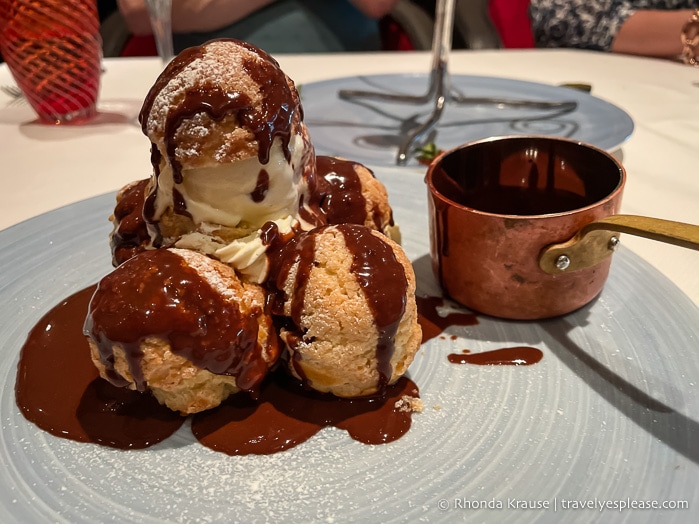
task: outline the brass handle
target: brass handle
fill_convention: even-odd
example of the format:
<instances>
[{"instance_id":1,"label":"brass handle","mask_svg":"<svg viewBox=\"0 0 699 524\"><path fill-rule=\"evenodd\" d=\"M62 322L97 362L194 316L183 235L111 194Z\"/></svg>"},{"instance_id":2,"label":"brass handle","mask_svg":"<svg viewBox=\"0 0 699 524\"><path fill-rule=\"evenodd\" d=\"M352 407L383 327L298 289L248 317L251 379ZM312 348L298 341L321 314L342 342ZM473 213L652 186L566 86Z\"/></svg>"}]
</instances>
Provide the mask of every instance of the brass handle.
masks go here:
<instances>
[{"instance_id":1,"label":"brass handle","mask_svg":"<svg viewBox=\"0 0 699 524\"><path fill-rule=\"evenodd\" d=\"M626 233L699 251L699 226L695 225L661 219L631 215L613 215L603 219L587 224L572 238L566 242L549 245L542 250L539 260L539 264L542 270L551 274L569 273L598 264L613 253L619 242L619 233Z\"/></svg>"}]
</instances>

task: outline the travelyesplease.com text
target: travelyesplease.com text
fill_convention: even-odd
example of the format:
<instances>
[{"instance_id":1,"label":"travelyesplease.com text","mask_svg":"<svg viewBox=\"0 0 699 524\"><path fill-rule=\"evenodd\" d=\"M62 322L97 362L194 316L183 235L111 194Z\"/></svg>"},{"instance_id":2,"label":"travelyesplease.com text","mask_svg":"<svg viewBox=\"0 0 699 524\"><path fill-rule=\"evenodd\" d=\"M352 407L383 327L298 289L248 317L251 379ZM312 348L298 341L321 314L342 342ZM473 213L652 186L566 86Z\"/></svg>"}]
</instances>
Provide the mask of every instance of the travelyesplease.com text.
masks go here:
<instances>
[{"instance_id":1,"label":"travelyesplease.com text","mask_svg":"<svg viewBox=\"0 0 699 524\"><path fill-rule=\"evenodd\" d=\"M461 497L450 499L440 499L437 504L440 510L482 510L486 509L499 510L543 510L558 511L581 510L592 510L601 512L607 510L614 511L637 510L689 510L689 503L685 500L646 500L626 498L622 499L606 500L597 498L587 499L566 498L558 497L551 499L534 500L513 498L480 500Z\"/></svg>"}]
</instances>

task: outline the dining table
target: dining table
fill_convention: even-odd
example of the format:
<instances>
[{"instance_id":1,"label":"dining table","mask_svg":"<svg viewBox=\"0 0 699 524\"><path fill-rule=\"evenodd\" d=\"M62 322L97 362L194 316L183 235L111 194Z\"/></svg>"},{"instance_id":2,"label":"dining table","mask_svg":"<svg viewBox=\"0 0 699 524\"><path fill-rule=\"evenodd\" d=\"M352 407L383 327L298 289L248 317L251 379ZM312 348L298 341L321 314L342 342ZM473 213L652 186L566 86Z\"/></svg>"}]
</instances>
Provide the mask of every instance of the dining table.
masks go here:
<instances>
[{"instance_id":1,"label":"dining table","mask_svg":"<svg viewBox=\"0 0 699 524\"><path fill-rule=\"evenodd\" d=\"M0 521L5 522L220 522L224 521L387 522L451 522L475 519L480 522L588 522L604 512L604 522L693 522L699 513L699 290L699 251L623 233L609 282L596 302L571 316L537 322L480 318L477 326L456 328L425 342L408 373L420 387L425 409L412 415L412 429L398 441L374 447L358 444L333 427L327 436L272 456L232 456L199 451L188 436L148 451L122 451L60 439L35 428L20 415L12 395L17 363L28 329L62 297L88 285L111 270L108 238L115 194L123 185L151 176L150 143L137 121L143 100L164 66L158 57L104 58L97 117L81 126L40 124L29 104L0 91L0 252L3 343L0 456ZM633 126L608 149L628 173L620 212L699 225L699 69L669 60L569 49L499 49L495 50L451 50L447 67L450 76L538 86L585 85L592 89L588 95L627 115ZM371 53L279 54L274 57L299 89L306 115L313 115L315 86L342 86L345 78L424 78L433 63L429 51L393 51ZM364 162L387 187L407 253L418 274L418 291L437 296L440 290L429 274L425 165L372 161ZM461 366L447 362L446 353L506 346L535 346L545 353L541 363L529 366ZM358 144L343 146L341 136L326 153L350 158ZM311 142L323 142L324 128L309 124ZM0 86L15 84L6 64L1 64Z\"/></svg>"}]
</instances>

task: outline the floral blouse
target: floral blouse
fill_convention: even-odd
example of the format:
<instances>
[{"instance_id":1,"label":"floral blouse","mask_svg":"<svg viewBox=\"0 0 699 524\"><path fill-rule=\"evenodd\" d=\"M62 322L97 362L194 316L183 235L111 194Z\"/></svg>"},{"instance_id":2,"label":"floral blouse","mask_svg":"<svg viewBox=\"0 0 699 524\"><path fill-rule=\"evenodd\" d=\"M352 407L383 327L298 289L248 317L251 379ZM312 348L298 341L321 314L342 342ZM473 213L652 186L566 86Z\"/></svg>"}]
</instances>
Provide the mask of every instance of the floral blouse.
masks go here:
<instances>
[{"instance_id":1,"label":"floral blouse","mask_svg":"<svg viewBox=\"0 0 699 524\"><path fill-rule=\"evenodd\" d=\"M699 7L699 0L531 0L529 12L536 45L540 47L570 47L608 51L618 30L625 20L638 9L690 9Z\"/></svg>"}]
</instances>

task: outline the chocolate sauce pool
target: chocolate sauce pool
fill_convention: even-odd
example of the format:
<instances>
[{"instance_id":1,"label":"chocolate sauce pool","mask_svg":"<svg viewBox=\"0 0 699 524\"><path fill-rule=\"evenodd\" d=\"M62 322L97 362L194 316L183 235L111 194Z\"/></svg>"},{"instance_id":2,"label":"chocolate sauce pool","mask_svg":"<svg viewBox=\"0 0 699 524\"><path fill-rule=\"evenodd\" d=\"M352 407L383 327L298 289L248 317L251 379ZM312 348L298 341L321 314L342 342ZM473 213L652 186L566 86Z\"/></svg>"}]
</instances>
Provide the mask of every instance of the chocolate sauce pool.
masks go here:
<instances>
[{"instance_id":1,"label":"chocolate sauce pool","mask_svg":"<svg viewBox=\"0 0 699 524\"><path fill-rule=\"evenodd\" d=\"M91 442L121 449L135 449L148 447L167 438L180 428L185 419L159 404L151 395L113 386L99 377L90 357L90 350L82 331L86 312L96 286L91 286L65 299L46 314L31 331L21 351L15 390L17 404L25 418L55 436L83 442ZM231 455L253 454L269 454L290 448L310 438L323 427L334 426L346 430L353 439L368 444L379 444L395 440L407 432L411 424L411 413L396 407L396 401L404 396L419 397L418 387L405 376L379 396L356 399L345 399L309 392L279 369L264 381L255 400L245 392L231 397L218 408L192 417L192 431L203 445Z\"/></svg>"},{"instance_id":2,"label":"chocolate sauce pool","mask_svg":"<svg viewBox=\"0 0 699 524\"><path fill-rule=\"evenodd\" d=\"M443 336L443 332L450 326L470 326L478 324L478 316L466 311L457 311L449 310L447 314L440 315L440 309L448 305L442 297L416 297L419 315L419 320L423 333L422 343L439 336ZM544 357L540 349L524 346L516 346L475 353L465 350L460 353L452 353L447 356L448 361L455 364L494 365L531 365L540 361Z\"/></svg>"},{"instance_id":3,"label":"chocolate sauce pool","mask_svg":"<svg viewBox=\"0 0 699 524\"><path fill-rule=\"evenodd\" d=\"M380 444L394 441L408 431L411 421L410 413L400 411L394 406L404 396L419 397L418 387L411 381L403 376L381 396L352 399L342 399L330 395L309 391L279 368L263 386L260 397L254 400L244 395L233 396L216 409L195 414L192 420L192 432L201 443L212 449L232 455L259 454L268 454L291 448L309 439L324 427L332 426L346 430L353 439L368 444Z\"/></svg>"},{"instance_id":4,"label":"chocolate sauce pool","mask_svg":"<svg viewBox=\"0 0 699 524\"><path fill-rule=\"evenodd\" d=\"M476 353L471 353L468 349L459 354L449 354L447 358L451 362L457 364L496 365L531 365L540 361L544 354L539 349L525 346L517 346Z\"/></svg>"},{"instance_id":5,"label":"chocolate sauce pool","mask_svg":"<svg viewBox=\"0 0 699 524\"><path fill-rule=\"evenodd\" d=\"M55 436L83 442L90 442L121 449L139 449L149 447L169 437L181 427L185 419L157 402L148 392L139 392L116 387L100 378L90 358L90 350L82 331L85 315L96 286L91 286L62 301L45 315L31 331L21 352L15 390L17 404L25 418ZM291 448L309 439L324 427L331 426L346 430L353 439L368 444L379 444L397 440L410 429L412 413L400 409L396 403L404 397L419 397L418 387L406 377L387 387L382 395L355 399L345 399L310 391L281 369L276 369L264 380L255 398L246 393L235 394L217 408L192 416L191 431L202 445L230 455L269 454ZM441 334L450 326L470 326L479 323L475 314L458 310L440 316L439 310L447 304L441 297L417 297L424 342ZM460 364L497 365L529 365L538 362L543 355L539 349L521 346L476 353L449 354L448 361Z\"/></svg>"},{"instance_id":6,"label":"chocolate sauce pool","mask_svg":"<svg viewBox=\"0 0 699 524\"><path fill-rule=\"evenodd\" d=\"M182 425L184 419L161 405L149 393L141 393L113 386L100 378L90 358L90 349L81 330L90 299L97 286L91 286L63 300L43 317L31 331L21 352L15 389L17 404L25 418L53 435L82 442L93 442L124 449L144 448L166 439Z\"/></svg>"}]
</instances>

